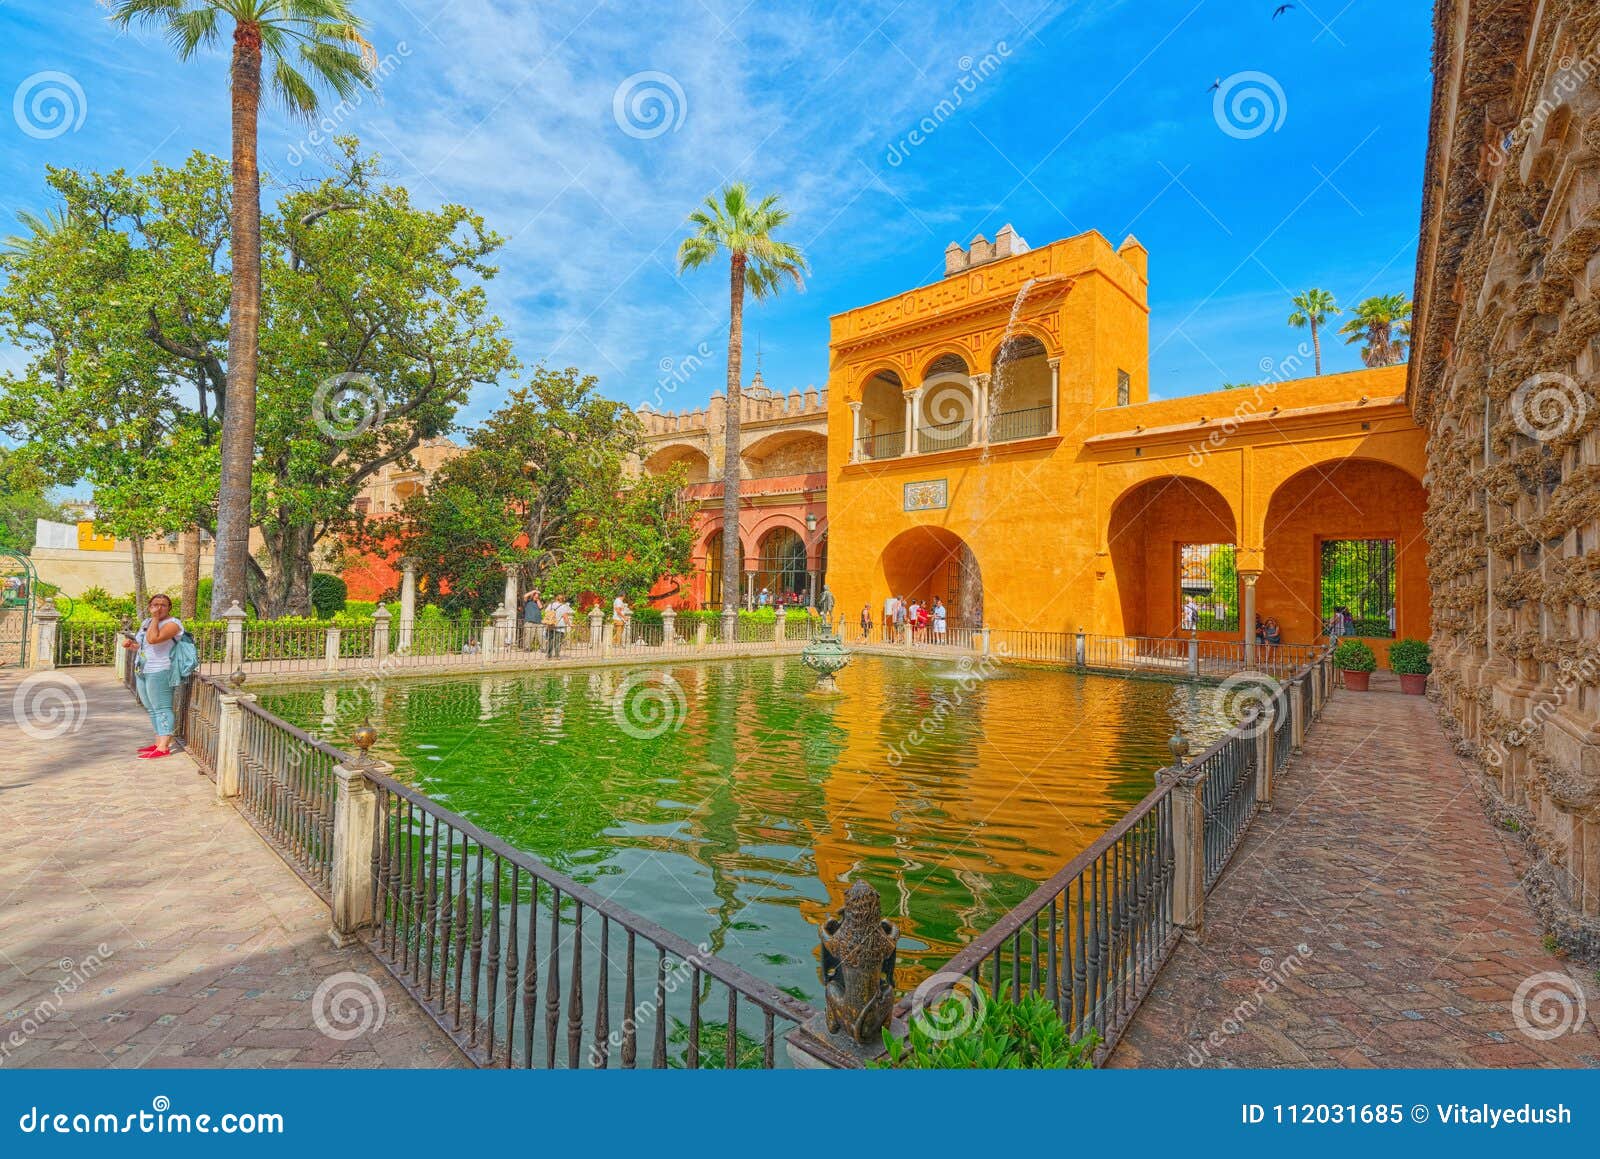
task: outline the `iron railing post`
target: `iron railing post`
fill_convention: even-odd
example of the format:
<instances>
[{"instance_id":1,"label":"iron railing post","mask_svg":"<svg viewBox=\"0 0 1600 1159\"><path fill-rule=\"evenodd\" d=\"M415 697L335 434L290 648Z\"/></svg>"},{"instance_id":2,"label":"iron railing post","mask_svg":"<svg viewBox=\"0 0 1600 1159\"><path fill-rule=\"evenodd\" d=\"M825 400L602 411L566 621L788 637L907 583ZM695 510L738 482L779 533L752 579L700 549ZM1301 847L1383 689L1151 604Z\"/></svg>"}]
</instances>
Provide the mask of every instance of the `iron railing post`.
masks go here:
<instances>
[{"instance_id":1,"label":"iron railing post","mask_svg":"<svg viewBox=\"0 0 1600 1159\"><path fill-rule=\"evenodd\" d=\"M217 751L215 772L216 776L216 796L220 802L240 795L242 776L243 746L242 742L243 712L240 704L245 701L255 702L255 695L235 691L219 692L218 699Z\"/></svg>"}]
</instances>

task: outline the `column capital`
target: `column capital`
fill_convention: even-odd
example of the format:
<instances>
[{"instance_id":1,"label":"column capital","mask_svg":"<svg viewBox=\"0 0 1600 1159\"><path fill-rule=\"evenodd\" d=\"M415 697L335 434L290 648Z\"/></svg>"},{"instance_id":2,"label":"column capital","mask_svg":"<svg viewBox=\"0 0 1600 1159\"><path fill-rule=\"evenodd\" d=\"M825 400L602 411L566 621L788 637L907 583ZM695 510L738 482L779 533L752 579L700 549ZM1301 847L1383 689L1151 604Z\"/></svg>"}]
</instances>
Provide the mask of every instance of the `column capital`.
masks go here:
<instances>
[{"instance_id":1,"label":"column capital","mask_svg":"<svg viewBox=\"0 0 1600 1159\"><path fill-rule=\"evenodd\" d=\"M860 401L848 401L847 406L854 412L859 412L864 404Z\"/></svg>"},{"instance_id":2,"label":"column capital","mask_svg":"<svg viewBox=\"0 0 1600 1159\"><path fill-rule=\"evenodd\" d=\"M970 381L981 387L987 387L992 379L992 374L988 373L977 373L969 376Z\"/></svg>"}]
</instances>

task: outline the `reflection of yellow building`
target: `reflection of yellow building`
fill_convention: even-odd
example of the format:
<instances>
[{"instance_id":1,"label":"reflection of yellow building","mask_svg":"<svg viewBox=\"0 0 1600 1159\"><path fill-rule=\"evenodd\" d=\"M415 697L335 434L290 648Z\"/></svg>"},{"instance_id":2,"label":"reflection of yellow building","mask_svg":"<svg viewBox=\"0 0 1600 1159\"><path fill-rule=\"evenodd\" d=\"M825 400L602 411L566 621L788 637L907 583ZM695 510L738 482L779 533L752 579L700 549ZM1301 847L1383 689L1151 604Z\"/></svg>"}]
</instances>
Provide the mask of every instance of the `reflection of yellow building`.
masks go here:
<instances>
[{"instance_id":1,"label":"reflection of yellow building","mask_svg":"<svg viewBox=\"0 0 1600 1159\"><path fill-rule=\"evenodd\" d=\"M1423 436L1404 405L1405 368L1391 367L1148 402L1147 251L1131 236L1115 249L1097 233L1083 234L1031 251L1008 227L993 241L950 247L943 280L832 318L829 461L831 584L852 621L864 603L880 612L886 595L945 599L956 623L1160 636L1179 626L1184 548L1234 545L1243 631L1252 631L1255 613L1279 620L1285 642L1310 642L1323 632L1321 545L1333 539L1393 539L1398 562L1392 581L1397 635L1428 636L1426 551L1421 539ZM1308 354L1286 350L1275 377L1290 380Z\"/></svg>"}]
</instances>

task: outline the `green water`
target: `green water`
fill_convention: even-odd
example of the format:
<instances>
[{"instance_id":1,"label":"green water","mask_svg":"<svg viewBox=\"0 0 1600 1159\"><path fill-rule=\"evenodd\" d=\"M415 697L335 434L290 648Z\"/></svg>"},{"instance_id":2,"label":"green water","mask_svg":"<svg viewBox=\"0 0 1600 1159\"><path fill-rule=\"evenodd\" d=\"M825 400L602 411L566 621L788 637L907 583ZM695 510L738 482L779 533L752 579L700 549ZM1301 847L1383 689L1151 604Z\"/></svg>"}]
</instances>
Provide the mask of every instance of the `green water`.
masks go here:
<instances>
[{"instance_id":1,"label":"green water","mask_svg":"<svg viewBox=\"0 0 1600 1159\"><path fill-rule=\"evenodd\" d=\"M793 657L649 668L505 674L390 682L372 693L304 688L261 690L262 706L339 744L368 710L381 735L375 752L433 798L482 827L633 910L798 995L816 1001L816 928L855 879L873 883L901 931L899 984L912 987L1064 865L1151 789L1175 720L1199 743L1221 734L1210 688L1015 668L984 675L945 662L859 657L840 677L842 698L807 696L815 678Z\"/></svg>"}]
</instances>

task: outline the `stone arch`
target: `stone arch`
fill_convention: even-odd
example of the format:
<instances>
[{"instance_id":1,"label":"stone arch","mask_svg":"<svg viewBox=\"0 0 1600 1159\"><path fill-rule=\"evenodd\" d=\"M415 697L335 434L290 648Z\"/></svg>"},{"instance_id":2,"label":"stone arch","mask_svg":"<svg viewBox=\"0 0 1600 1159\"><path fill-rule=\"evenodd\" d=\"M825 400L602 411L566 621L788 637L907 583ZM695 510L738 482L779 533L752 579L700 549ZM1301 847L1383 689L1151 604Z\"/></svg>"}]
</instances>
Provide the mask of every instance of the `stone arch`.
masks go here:
<instances>
[{"instance_id":1,"label":"stone arch","mask_svg":"<svg viewBox=\"0 0 1600 1159\"><path fill-rule=\"evenodd\" d=\"M759 436L740 451L745 478L757 478L825 472L827 468L827 437L813 430L780 430Z\"/></svg>"},{"instance_id":2,"label":"stone arch","mask_svg":"<svg viewBox=\"0 0 1600 1159\"><path fill-rule=\"evenodd\" d=\"M793 519L772 520L761 535L751 534L756 554L756 576L753 590L759 594L764 588L775 601L810 603L809 551L803 527L795 528Z\"/></svg>"},{"instance_id":3,"label":"stone arch","mask_svg":"<svg viewBox=\"0 0 1600 1159\"><path fill-rule=\"evenodd\" d=\"M905 367L895 360L887 359L880 359L867 363L856 375L853 389L848 390L846 396L849 401L863 401L866 388L875 378L884 377L892 381L899 389L903 390L906 377Z\"/></svg>"},{"instance_id":4,"label":"stone arch","mask_svg":"<svg viewBox=\"0 0 1600 1159\"><path fill-rule=\"evenodd\" d=\"M980 565L970 546L958 535L945 527L921 526L900 533L885 548L880 558L882 594L901 596L909 600L926 601L936 596L945 602L951 627L979 627L983 620L983 585ZM874 614L881 614L881 599Z\"/></svg>"},{"instance_id":5,"label":"stone arch","mask_svg":"<svg viewBox=\"0 0 1600 1159\"><path fill-rule=\"evenodd\" d=\"M703 605L708 608L718 608L723 605L722 590L722 576L724 533L719 523L711 526L694 553L694 559L704 577L704 592ZM742 539L736 546L740 560L739 572L742 577L745 563L745 545ZM732 594L733 605L737 606L740 601L740 592L736 590Z\"/></svg>"},{"instance_id":6,"label":"stone arch","mask_svg":"<svg viewBox=\"0 0 1600 1159\"><path fill-rule=\"evenodd\" d=\"M1009 338L1003 333L985 352L982 360L983 364L992 371L999 361L1002 350L1008 345L1024 338L1030 338L1040 346L1045 357L1055 358L1060 356L1060 351L1055 346L1052 338L1044 329L1029 322L1019 321L1011 330Z\"/></svg>"},{"instance_id":7,"label":"stone arch","mask_svg":"<svg viewBox=\"0 0 1600 1159\"><path fill-rule=\"evenodd\" d=\"M974 371L971 353L962 347L946 346L933 351L921 364L916 375L916 385L937 374L946 373L957 373L971 375Z\"/></svg>"},{"instance_id":8,"label":"stone arch","mask_svg":"<svg viewBox=\"0 0 1600 1159\"><path fill-rule=\"evenodd\" d=\"M647 473L654 475L664 474L673 467L682 464L687 469L687 482L700 483L708 481L710 477L710 459L698 445L686 442L676 442L656 447L644 460L644 468Z\"/></svg>"},{"instance_id":9,"label":"stone arch","mask_svg":"<svg viewBox=\"0 0 1600 1159\"><path fill-rule=\"evenodd\" d=\"M1107 537L1114 581L1115 631L1132 636L1173 636L1182 624L1182 552L1184 545L1238 545L1239 521L1230 501L1210 483L1189 476L1170 475L1137 483L1122 493L1110 508ZM1219 600L1237 608L1239 592L1217 592ZM1226 568L1218 566L1213 573L1227 575Z\"/></svg>"},{"instance_id":10,"label":"stone arch","mask_svg":"<svg viewBox=\"0 0 1600 1159\"><path fill-rule=\"evenodd\" d=\"M860 444L852 457L867 459L891 458L901 454L906 444L905 419L904 380L896 370L882 369L863 382L860 399L861 407L859 419Z\"/></svg>"}]
</instances>

